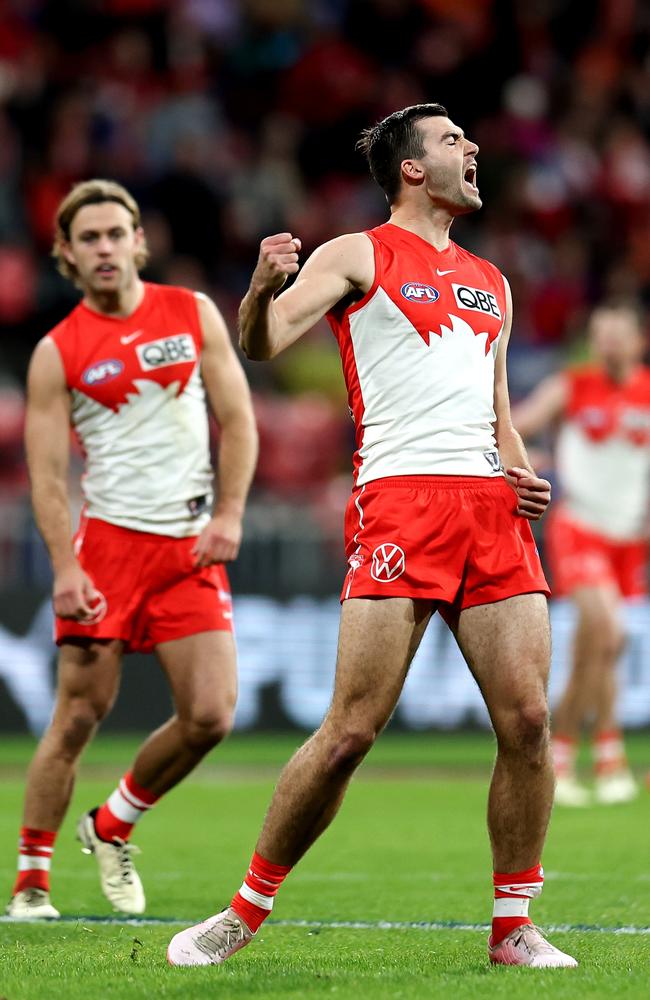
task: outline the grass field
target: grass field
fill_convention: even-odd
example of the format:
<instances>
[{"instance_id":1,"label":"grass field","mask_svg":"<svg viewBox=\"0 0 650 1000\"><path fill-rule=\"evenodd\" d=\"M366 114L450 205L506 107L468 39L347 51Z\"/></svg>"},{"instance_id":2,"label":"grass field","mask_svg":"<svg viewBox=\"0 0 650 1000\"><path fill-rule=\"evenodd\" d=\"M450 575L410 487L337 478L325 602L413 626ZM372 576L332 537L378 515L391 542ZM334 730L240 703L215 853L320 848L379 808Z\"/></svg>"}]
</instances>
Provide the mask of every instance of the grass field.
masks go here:
<instances>
[{"instance_id":1,"label":"grass field","mask_svg":"<svg viewBox=\"0 0 650 1000\"><path fill-rule=\"evenodd\" d=\"M332 996L342 998L530 998L531 987L554 998L611 997L646 998L650 993L650 792L627 806L555 811L545 854L546 889L530 911L558 945L578 957L578 970L491 969L485 955L486 926L491 910L491 872L484 818L492 745L485 735L411 736L388 734L381 740L354 783L337 821L289 878L256 942L220 969L170 969L165 962L166 944L176 930L221 908L240 884L277 772L297 742L295 737L234 737L144 820L134 838L144 852L137 862L148 895L147 923L114 922L99 889L94 860L81 854L72 834L77 814L103 800L133 754L134 740L102 738L86 754L71 811L57 843L53 873L53 899L66 921L50 925L0 923L0 1000L134 1000L142 998L299 998ZM32 748L26 739L0 741L0 876L8 896L13 878L24 769ZM650 734L630 739L631 756L640 776L650 763Z\"/></svg>"}]
</instances>

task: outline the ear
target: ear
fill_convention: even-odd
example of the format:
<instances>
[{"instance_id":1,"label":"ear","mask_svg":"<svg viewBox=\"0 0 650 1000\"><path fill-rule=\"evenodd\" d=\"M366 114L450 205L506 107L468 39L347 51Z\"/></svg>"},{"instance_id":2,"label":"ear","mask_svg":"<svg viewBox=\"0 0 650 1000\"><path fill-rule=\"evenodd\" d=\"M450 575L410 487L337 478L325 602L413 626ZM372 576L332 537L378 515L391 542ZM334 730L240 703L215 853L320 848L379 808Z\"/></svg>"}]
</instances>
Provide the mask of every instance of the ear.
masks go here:
<instances>
[{"instance_id":1,"label":"ear","mask_svg":"<svg viewBox=\"0 0 650 1000\"><path fill-rule=\"evenodd\" d=\"M73 254L71 248L70 242L66 240L62 240L60 244L61 253L68 264L76 268L76 262Z\"/></svg>"},{"instance_id":2,"label":"ear","mask_svg":"<svg viewBox=\"0 0 650 1000\"><path fill-rule=\"evenodd\" d=\"M134 231L134 241L136 249L139 249L143 246L145 238L144 231L142 226L137 226Z\"/></svg>"},{"instance_id":3,"label":"ear","mask_svg":"<svg viewBox=\"0 0 650 1000\"><path fill-rule=\"evenodd\" d=\"M424 182L425 174L421 164L416 160L408 159L401 162L401 173L403 181L407 184L412 186L416 186Z\"/></svg>"}]
</instances>

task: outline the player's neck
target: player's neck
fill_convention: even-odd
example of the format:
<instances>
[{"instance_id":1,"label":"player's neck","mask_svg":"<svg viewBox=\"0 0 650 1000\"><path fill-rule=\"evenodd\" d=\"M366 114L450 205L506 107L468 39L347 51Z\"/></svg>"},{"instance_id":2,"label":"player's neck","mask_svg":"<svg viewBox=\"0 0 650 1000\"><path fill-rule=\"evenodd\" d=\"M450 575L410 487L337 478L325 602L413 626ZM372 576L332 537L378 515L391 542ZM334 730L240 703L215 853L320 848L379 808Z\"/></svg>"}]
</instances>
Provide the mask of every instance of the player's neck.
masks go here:
<instances>
[{"instance_id":1,"label":"player's neck","mask_svg":"<svg viewBox=\"0 0 650 1000\"><path fill-rule=\"evenodd\" d=\"M622 362L619 364L605 364L604 368L610 380L617 384L622 385L626 383L632 378L637 367L637 362Z\"/></svg>"},{"instance_id":2,"label":"player's neck","mask_svg":"<svg viewBox=\"0 0 650 1000\"><path fill-rule=\"evenodd\" d=\"M138 276L128 288L123 289L100 292L85 288L83 301L86 306L93 311L102 314L117 317L128 317L138 308L143 299L145 290L143 283Z\"/></svg>"},{"instance_id":3,"label":"player's neck","mask_svg":"<svg viewBox=\"0 0 650 1000\"><path fill-rule=\"evenodd\" d=\"M425 213L420 207L408 205L393 206L390 220L392 224L414 233L440 251L446 250L449 245L449 232L453 219L447 212L434 208Z\"/></svg>"}]
</instances>

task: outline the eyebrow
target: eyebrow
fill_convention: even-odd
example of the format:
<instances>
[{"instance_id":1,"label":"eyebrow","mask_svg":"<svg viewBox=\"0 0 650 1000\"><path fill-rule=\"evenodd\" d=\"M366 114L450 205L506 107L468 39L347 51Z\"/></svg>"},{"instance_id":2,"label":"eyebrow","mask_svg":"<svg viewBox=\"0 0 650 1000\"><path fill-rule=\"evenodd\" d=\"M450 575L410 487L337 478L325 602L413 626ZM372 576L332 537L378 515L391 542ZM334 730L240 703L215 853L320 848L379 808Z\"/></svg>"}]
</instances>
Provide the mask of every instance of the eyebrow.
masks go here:
<instances>
[{"instance_id":1,"label":"eyebrow","mask_svg":"<svg viewBox=\"0 0 650 1000\"><path fill-rule=\"evenodd\" d=\"M459 139L465 138L465 133L461 130L450 130L442 134L440 142L444 140L449 137L453 137Z\"/></svg>"},{"instance_id":2,"label":"eyebrow","mask_svg":"<svg viewBox=\"0 0 650 1000\"><path fill-rule=\"evenodd\" d=\"M100 229L88 228L82 230L79 234L79 238L87 236L94 236L99 235L103 232L111 233L117 230L126 230L126 227L120 223L111 226L104 230Z\"/></svg>"}]
</instances>

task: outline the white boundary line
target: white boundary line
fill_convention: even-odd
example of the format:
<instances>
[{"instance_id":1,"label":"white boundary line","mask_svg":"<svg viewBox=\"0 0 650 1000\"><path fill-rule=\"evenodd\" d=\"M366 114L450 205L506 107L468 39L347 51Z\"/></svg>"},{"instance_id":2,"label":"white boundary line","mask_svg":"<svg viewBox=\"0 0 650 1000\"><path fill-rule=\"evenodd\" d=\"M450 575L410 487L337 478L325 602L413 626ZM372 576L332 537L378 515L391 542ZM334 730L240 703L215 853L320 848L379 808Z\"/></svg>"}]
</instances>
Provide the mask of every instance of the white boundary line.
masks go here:
<instances>
[{"instance_id":1,"label":"white boundary line","mask_svg":"<svg viewBox=\"0 0 650 1000\"><path fill-rule=\"evenodd\" d=\"M389 931L394 930L416 930L428 932L452 931L463 932L478 932L487 933L490 929L490 925L457 922L393 921L373 921L277 920L269 919L266 926L323 930L336 929ZM157 918L81 916L64 916L56 920L24 920L18 921L3 915L0 919L0 923L17 925L25 923L54 926L64 924L147 927L162 926L191 926L191 921L179 918ZM544 931L550 933L595 933L634 936L650 936L650 926L608 926L585 924L558 924L556 925L544 925Z\"/></svg>"}]
</instances>

